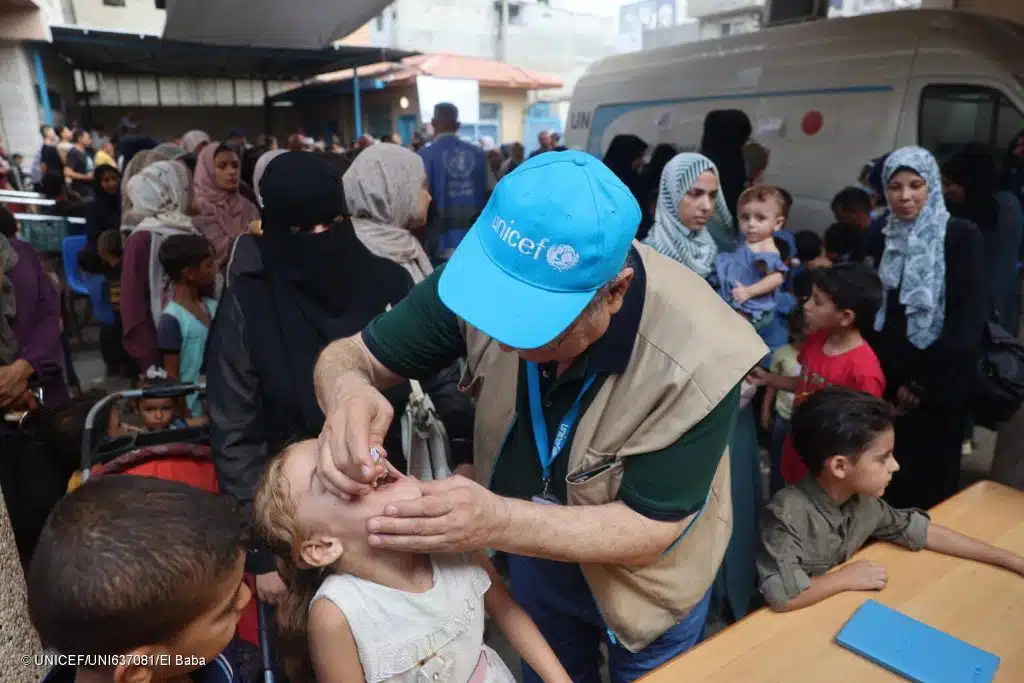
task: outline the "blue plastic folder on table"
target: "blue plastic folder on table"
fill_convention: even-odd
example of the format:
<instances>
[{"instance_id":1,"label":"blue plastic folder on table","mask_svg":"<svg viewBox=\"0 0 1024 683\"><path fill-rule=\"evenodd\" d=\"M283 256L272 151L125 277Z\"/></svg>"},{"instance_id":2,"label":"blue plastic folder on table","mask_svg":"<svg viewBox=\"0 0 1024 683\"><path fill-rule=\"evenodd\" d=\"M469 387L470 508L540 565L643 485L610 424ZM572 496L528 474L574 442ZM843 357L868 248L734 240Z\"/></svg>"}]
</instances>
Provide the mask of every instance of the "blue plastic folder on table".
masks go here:
<instances>
[{"instance_id":1,"label":"blue plastic folder on table","mask_svg":"<svg viewBox=\"0 0 1024 683\"><path fill-rule=\"evenodd\" d=\"M1000 662L998 657L872 600L867 600L853 615L836 637L837 644L917 683L991 683Z\"/></svg>"}]
</instances>

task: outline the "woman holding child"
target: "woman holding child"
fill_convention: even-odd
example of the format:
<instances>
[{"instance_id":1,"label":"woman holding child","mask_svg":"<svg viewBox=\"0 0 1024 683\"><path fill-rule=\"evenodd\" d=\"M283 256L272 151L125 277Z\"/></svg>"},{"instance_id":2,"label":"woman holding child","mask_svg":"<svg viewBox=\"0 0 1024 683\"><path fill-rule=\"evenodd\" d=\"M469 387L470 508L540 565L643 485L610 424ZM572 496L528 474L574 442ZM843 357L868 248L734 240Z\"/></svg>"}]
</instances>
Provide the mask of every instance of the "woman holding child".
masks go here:
<instances>
[{"instance_id":1,"label":"woman holding child","mask_svg":"<svg viewBox=\"0 0 1024 683\"><path fill-rule=\"evenodd\" d=\"M973 223L951 217L944 200L941 174L935 158L921 147L900 148L886 159L883 172L890 215L885 231L885 247L878 270L886 293L874 324L876 334L871 341L885 372L889 396L904 412L896 422L896 457L901 466L885 496L894 506L929 508L955 493L959 484L961 448L969 415L968 400L981 351L983 328L987 313L983 238Z\"/></svg>"},{"instance_id":2,"label":"woman holding child","mask_svg":"<svg viewBox=\"0 0 1024 683\"><path fill-rule=\"evenodd\" d=\"M715 235L723 237L732 233L732 217L721 191L717 168L711 160L701 154L681 153L672 158L665 166L661 176L653 226L645 242L662 254L677 261L705 280L713 271L718 250Z\"/></svg>"}]
</instances>

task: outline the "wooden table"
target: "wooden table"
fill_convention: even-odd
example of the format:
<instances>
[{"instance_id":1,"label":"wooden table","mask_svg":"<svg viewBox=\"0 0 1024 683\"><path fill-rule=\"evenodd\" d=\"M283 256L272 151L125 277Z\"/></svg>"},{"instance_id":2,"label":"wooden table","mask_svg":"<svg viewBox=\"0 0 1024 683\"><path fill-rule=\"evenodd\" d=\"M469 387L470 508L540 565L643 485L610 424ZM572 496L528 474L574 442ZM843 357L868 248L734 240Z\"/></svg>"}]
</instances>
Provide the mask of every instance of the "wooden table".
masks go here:
<instances>
[{"instance_id":1,"label":"wooden table","mask_svg":"<svg viewBox=\"0 0 1024 683\"><path fill-rule=\"evenodd\" d=\"M860 683L906 681L835 644L834 637L861 604L872 598L912 617L999 656L1002 660L995 679L1001 683L1024 683L1024 578L1004 570L923 550L916 553L885 543L878 543L857 553L852 560L865 559L877 561L886 567L889 579L885 589L877 593L843 593L809 608L782 615L763 608L641 679L641 683ZM990 482L979 482L932 509L933 521L976 538L1024 554L1024 493Z\"/></svg>"}]
</instances>

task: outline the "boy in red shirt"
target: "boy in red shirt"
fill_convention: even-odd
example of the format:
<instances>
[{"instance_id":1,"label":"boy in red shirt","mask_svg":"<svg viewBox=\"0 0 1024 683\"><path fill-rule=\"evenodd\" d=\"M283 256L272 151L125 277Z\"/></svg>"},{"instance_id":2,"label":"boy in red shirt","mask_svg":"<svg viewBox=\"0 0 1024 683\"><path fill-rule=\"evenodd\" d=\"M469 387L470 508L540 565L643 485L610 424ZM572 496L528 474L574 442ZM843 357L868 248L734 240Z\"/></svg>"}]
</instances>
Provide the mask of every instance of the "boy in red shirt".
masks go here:
<instances>
[{"instance_id":1,"label":"boy in red shirt","mask_svg":"<svg viewBox=\"0 0 1024 683\"><path fill-rule=\"evenodd\" d=\"M798 357L802 370L798 377L783 377L758 368L751 373L752 383L794 393L794 410L812 393L829 386L841 386L879 397L885 392L885 378L877 357L862 335L861 330L872 324L883 296L880 280L875 272L863 264L849 263L812 271L812 294L804 305L804 316L808 335ZM781 472L787 484L794 484L805 476L808 470L793 446L792 437L787 437L783 450Z\"/></svg>"}]
</instances>

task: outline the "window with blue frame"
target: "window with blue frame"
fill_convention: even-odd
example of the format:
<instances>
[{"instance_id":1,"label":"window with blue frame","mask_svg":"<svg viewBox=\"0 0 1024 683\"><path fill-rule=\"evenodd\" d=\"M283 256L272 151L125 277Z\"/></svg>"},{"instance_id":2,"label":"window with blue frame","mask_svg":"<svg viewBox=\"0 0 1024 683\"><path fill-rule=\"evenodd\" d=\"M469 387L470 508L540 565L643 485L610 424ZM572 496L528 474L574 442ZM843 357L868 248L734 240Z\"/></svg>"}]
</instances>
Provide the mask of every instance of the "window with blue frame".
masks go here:
<instances>
[{"instance_id":1,"label":"window with blue frame","mask_svg":"<svg viewBox=\"0 0 1024 683\"><path fill-rule=\"evenodd\" d=\"M479 106L479 121L475 124L462 124L459 136L468 141L475 142L486 136L493 138L497 144L502 144L501 129L501 104L481 102Z\"/></svg>"}]
</instances>

